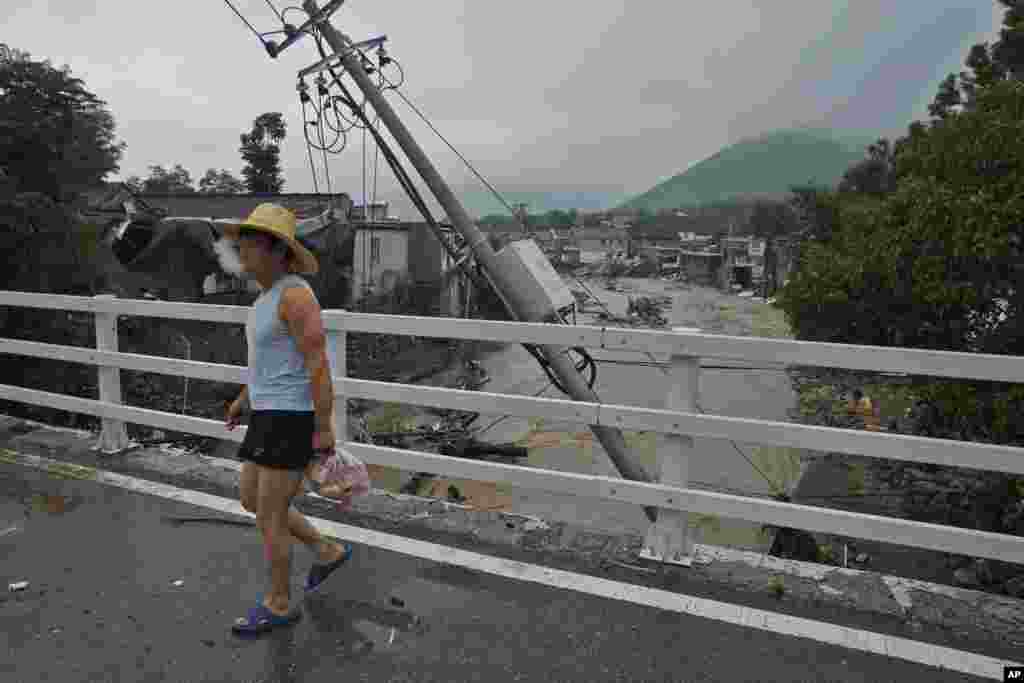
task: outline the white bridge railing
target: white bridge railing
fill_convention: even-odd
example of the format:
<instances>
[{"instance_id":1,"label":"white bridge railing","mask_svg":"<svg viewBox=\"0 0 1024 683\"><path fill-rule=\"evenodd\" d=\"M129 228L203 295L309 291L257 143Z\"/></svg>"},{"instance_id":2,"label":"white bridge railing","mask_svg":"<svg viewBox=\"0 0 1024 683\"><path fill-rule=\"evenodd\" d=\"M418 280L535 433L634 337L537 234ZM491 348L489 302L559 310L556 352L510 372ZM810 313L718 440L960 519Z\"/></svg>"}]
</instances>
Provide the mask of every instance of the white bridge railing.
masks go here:
<instances>
[{"instance_id":1,"label":"white bridge railing","mask_svg":"<svg viewBox=\"0 0 1024 683\"><path fill-rule=\"evenodd\" d=\"M710 335L684 330L664 331L367 314L328 310L322 314L335 348L336 435L347 448L368 463L574 495L601 498L661 509L648 534L644 556L687 565L693 548L686 531L686 513L701 513L1024 564L1024 538L1015 536L687 488L687 460L701 455L691 449L694 436L996 471L1024 476L1024 448L702 414L695 411L701 357L733 359L1008 382L1024 382L1024 359L1018 357ZM639 351L669 355L672 368L667 384L668 410L507 395L346 378L345 341L348 331ZM670 436L670 447L658 453L660 482L651 483L447 457L436 454L348 442L344 414L347 398L360 398L523 417L536 416L625 429L662 432ZM123 405L118 370L125 369L244 384L244 367L118 352L116 318L124 315L245 324L249 307L118 299L112 296L83 297L0 291L0 305L95 313L97 349L0 339L0 353L91 364L98 366L100 401L0 384L0 398L96 416L104 421L99 446L112 453L128 446L124 423L129 422L238 442L244 438L244 427L229 433L222 422Z\"/></svg>"}]
</instances>

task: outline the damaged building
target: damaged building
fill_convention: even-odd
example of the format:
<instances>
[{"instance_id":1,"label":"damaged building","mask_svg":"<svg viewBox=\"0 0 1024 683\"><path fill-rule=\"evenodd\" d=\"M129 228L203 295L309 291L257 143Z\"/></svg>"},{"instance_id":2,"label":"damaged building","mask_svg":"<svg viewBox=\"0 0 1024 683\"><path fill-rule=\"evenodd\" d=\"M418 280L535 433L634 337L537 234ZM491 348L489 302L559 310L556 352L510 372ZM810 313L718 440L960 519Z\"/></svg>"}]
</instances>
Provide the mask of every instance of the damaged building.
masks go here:
<instances>
[{"instance_id":1,"label":"damaged building","mask_svg":"<svg viewBox=\"0 0 1024 683\"><path fill-rule=\"evenodd\" d=\"M120 183L87 192L80 213L84 220L102 225L103 289L128 298L152 297L172 301L250 304L259 292L255 281L228 273L222 266L215 246L223 236L217 221L244 219L259 203L274 202L292 210L299 221L299 238L318 256L320 272L307 278L325 308L351 308L369 295L379 297L404 284L412 286L440 283L427 308L440 315L460 315L468 284L462 276L452 273L451 260L427 224L375 220L367 221L354 210L348 194L258 194L218 195L193 193L166 195L136 194Z\"/></svg>"}]
</instances>

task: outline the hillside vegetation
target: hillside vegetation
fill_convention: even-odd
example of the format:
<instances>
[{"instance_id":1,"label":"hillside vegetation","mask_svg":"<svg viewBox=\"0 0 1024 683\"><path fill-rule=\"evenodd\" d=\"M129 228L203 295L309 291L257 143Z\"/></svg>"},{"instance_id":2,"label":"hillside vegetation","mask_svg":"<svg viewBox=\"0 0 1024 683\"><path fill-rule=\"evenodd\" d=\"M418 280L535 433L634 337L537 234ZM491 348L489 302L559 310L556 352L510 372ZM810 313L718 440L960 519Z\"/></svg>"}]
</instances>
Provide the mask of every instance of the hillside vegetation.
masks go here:
<instances>
[{"instance_id":1,"label":"hillside vegetation","mask_svg":"<svg viewBox=\"0 0 1024 683\"><path fill-rule=\"evenodd\" d=\"M864 158L867 145L874 140L842 139L828 131L805 130L784 130L741 141L727 147L710 157L623 204L624 208L652 211L717 202L738 198L783 199L794 185L831 186L837 184L850 165Z\"/></svg>"}]
</instances>

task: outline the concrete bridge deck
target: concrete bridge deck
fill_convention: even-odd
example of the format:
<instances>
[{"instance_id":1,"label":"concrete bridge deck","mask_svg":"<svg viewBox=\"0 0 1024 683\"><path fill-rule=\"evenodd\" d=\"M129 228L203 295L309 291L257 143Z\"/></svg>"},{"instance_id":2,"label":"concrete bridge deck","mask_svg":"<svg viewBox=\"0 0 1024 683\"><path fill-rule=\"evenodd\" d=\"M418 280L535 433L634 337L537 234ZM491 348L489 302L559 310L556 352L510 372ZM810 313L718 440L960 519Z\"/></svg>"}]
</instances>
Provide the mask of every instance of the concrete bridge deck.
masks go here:
<instances>
[{"instance_id":1,"label":"concrete bridge deck","mask_svg":"<svg viewBox=\"0 0 1024 683\"><path fill-rule=\"evenodd\" d=\"M666 569L629 560L630 539L605 537L566 525L447 507L439 503L380 494L364 497L353 512L342 515L309 497L297 505L326 532L355 543L354 559L315 597L303 601L304 619L295 626L251 641L235 638L228 627L261 593L266 578L258 535L235 501L237 472L225 461L149 448L106 457L90 450L90 435L5 418L0 425L0 641L0 677L6 681L162 680L171 681L322 681L333 680L402 681L933 681L998 680L1020 650L1019 603L967 591L911 589L878 592L884 578L864 572L831 572L720 549L703 548L707 561L692 569ZM301 548L295 550L294 585L297 594L310 559ZM173 516L232 518L243 525L210 522L172 523ZM950 613L946 621L928 618L929 610ZM7 584L28 581L25 589L11 592ZM781 576L782 596L771 586Z\"/></svg>"}]
</instances>

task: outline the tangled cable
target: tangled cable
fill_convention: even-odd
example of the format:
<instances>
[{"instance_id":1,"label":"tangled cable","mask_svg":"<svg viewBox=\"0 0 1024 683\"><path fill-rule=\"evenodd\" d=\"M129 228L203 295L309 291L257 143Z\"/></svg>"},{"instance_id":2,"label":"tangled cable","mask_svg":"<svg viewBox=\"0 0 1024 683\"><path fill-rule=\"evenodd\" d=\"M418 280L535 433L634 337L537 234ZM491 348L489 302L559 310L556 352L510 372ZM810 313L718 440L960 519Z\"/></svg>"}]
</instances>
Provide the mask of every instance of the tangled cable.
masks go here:
<instances>
[{"instance_id":1,"label":"tangled cable","mask_svg":"<svg viewBox=\"0 0 1024 683\"><path fill-rule=\"evenodd\" d=\"M357 128L371 133L379 151L384 155L402 187L430 226L439 232L439 228L422 197L378 131L375 121L371 122L365 111L366 95L358 104L333 68L327 68L333 81L343 95L331 95L327 87L326 80L322 75L317 78L318 103L308 94L308 86L300 82L299 91L303 105L309 104L317 115L316 121L308 122L304 130L309 148L337 153L343 150L344 146L336 150L323 143L323 127L329 128L336 133L335 142L342 136ZM380 91L397 90L404 83L405 75L400 64L381 47L377 51L378 64L376 68L362 49L356 50L368 75L376 74ZM587 385L593 391L597 377L597 365L586 349L575 347L566 353L576 353L581 359L573 363L576 371L581 373L588 372ZM553 372L551 365L536 345L523 344L524 348L536 359L553 386L566 395L571 394ZM323 60L327 55L319 30L311 33ZM478 287L488 287L486 279L468 269L469 276ZM317 145L307 137L310 125L316 126L322 144ZM397 82L387 78L382 69L392 65L399 71ZM442 238L442 245L453 258L458 258L457 246ZM329 109L334 113L337 125L332 125L325 113ZM348 108L352 115L351 119L338 109L339 104ZM559 314L560 324L570 324L563 315ZM481 178L480 174L459 154L460 158ZM441 136L445 143L454 149L451 144ZM492 192L497 192L484 180ZM440 136L439 132L431 125L432 129ZM426 118L417 109L419 116Z\"/></svg>"}]
</instances>

